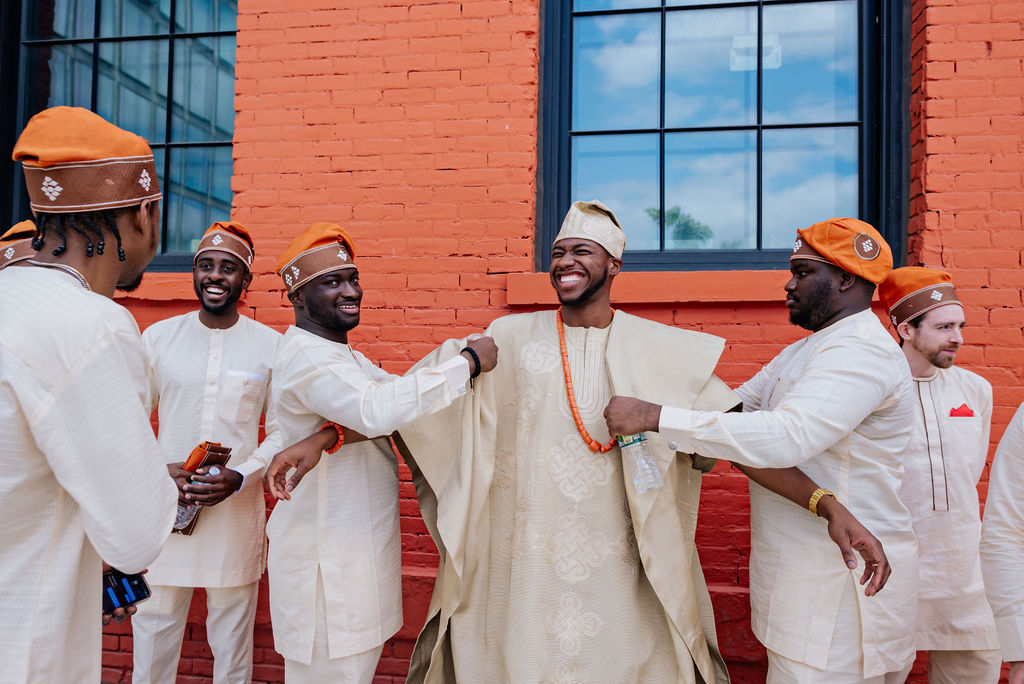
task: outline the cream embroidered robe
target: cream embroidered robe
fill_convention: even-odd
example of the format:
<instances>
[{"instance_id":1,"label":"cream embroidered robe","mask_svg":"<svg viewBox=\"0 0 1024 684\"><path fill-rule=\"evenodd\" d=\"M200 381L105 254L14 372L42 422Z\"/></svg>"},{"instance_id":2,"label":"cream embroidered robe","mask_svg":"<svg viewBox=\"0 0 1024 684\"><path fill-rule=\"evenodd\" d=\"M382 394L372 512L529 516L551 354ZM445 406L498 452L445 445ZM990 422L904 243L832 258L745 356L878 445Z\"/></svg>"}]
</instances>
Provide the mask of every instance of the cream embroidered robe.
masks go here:
<instances>
[{"instance_id":1,"label":"cream embroidered robe","mask_svg":"<svg viewBox=\"0 0 1024 684\"><path fill-rule=\"evenodd\" d=\"M412 658L409 682L728 682L717 646L710 602L693 542L701 477L686 455L674 453L659 434L649 434L652 450L667 484L654 491L638 495L616 447L604 454L590 452L579 435L567 401L554 311L501 317L488 330L499 346L498 368L476 379L475 393L441 412L401 429L398 441L413 471L423 515L442 556L429 613ZM637 395L712 410L728 410L739 401L712 372L725 343L717 337L671 328L617 311L609 329L566 328L568 353L578 405L587 429L596 440L608 441L602 411L612 393ZM463 343L450 340L421 363L431 364L457 353Z\"/></svg>"}]
</instances>

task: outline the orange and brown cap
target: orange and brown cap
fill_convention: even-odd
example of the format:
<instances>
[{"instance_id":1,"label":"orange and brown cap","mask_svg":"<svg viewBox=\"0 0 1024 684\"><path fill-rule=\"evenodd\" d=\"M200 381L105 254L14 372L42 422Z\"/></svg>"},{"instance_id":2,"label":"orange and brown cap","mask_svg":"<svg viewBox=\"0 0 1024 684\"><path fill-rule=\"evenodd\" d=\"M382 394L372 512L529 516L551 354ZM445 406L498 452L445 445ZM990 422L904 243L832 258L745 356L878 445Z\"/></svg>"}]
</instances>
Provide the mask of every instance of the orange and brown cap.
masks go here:
<instances>
[{"instance_id":1,"label":"orange and brown cap","mask_svg":"<svg viewBox=\"0 0 1024 684\"><path fill-rule=\"evenodd\" d=\"M938 307L949 304L962 305L956 293L950 274L943 271L921 267L904 267L893 270L889 276L879 287L879 297L886 308L894 326L899 325Z\"/></svg>"},{"instance_id":2,"label":"orange and brown cap","mask_svg":"<svg viewBox=\"0 0 1024 684\"><path fill-rule=\"evenodd\" d=\"M885 279L892 269L893 261L891 250L879 232L868 223L852 218L833 218L799 230L790 259L809 259L832 264L877 285Z\"/></svg>"},{"instance_id":3,"label":"orange and brown cap","mask_svg":"<svg viewBox=\"0 0 1024 684\"><path fill-rule=\"evenodd\" d=\"M19 261L30 258L36 255L36 251L32 246L32 239L36 232L36 225L30 220L25 220L16 224L0 237L0 269Z\"/></svg>"},{"instance_id":4,"label":"orange and brown cap","mask_svg":"<svg viewBox=\"0 0 1024 684\"><path fill-rule=\"evenodd\" d=\"M87 109L60 106L47 109L33 116L26 125L13 150L12 160L21 161L32 210L49 213L75 213L134 206L146 200L156 200L161 198L152 151L144 139L114 125Z\"/></svg>"},{"instance_id":5,"label":"orange and brown cap","mask_svg":"<svg viewBox=\"0 0 1024 684\"><path fill-rule=\"evenodd\" d=\"M310 225L291 242L278 261L277 273L282 277L289 293L294 291L310 280L327 273L348 268L356 268L354 261L355 251L352 239L345 230L336 224L325 222L318 222Z\"/></svg>"},{"instance_id":6,"label":"orange and brown cap","mask_svg":"<svg viewBox=\"0 0 1024 684\"><path fill-rule=\"evenodd\" d=\"M202 252L213 251L221 251L231 254L240 260L247 270L251 270L252 263L254 256L254 250L250 245L252 241L247 229L241 224L236 222L218 222L213 223L202 236L194 260L194 265Z\"/></svg>"}]
</instances>

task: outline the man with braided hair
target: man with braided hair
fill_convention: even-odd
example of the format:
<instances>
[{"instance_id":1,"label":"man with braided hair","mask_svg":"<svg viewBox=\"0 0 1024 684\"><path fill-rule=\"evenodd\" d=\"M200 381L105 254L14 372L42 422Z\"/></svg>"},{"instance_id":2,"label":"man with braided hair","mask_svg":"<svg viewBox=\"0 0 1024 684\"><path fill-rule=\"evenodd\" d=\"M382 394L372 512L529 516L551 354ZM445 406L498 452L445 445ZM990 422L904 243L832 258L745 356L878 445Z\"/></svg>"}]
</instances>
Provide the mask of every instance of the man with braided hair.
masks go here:
<instances>
[{"instance_id":1,"label":"man with braided hair","mask_svg":"<svg viewBox=\"0 0 1024 684\"><path fill-rule=\"evenodd\" d=\"M98 682L101 670L101 560L127 573L139 572L156 558L170 531L176 510L176 489L168 477L145 409L146 365L138 328L127 310L111 301L116 288L136 287L159 242L159 190L152 153L146 141L81 108L58 107L43 111L28 122L14 149L13 159L21 162L38 228L34 240L38 253L0 271L0 289L6 297L0 313L0 423L0 517L0 652L6 682ZM118 249L100 249L113 236Z\"/></svg>"}]
</instances>

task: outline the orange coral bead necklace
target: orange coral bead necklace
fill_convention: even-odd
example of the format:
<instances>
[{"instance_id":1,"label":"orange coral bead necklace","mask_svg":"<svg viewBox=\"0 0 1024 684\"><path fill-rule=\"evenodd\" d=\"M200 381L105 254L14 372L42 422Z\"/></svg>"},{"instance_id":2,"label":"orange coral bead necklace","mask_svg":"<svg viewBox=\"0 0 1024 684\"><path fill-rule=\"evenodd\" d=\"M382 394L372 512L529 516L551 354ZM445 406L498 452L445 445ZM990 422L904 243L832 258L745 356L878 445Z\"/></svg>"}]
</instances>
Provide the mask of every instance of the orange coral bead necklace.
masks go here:
<instances>
[{"instance_id":1,"label":"orange coral bead necklace","mask_svg":"<svg viewBox=\"0 0 1024 684\"><path fill-rule=\"evenodd\" d=\"M608 443L603 445L591 437L584 425L576 403L568 357L564 328L561 309L557 313L557 323L563 372L566 385L568 401L578 432L591 451L603 453L608 452L616 443L614 435Z\"/></svg>"}]
</instances>

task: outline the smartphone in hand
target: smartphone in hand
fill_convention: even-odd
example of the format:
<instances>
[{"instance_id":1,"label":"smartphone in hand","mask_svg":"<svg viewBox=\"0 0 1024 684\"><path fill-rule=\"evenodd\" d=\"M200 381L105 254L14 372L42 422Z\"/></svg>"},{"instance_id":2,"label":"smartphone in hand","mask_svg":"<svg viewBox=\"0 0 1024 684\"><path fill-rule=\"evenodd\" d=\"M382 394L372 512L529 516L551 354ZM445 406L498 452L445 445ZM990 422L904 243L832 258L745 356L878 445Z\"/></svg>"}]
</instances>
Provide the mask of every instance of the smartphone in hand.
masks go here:
<instances>
[{"instance_id":1,"label":"smartphone in hand","mask_svg":"<svg viewBox=\"0 0 1024 684\"><path fill-rule=\"evenodd\" d=\"M103 587L103 614L108 615L113 613L116 608L126 608L150 597L151 592L142 574L124 574L114 568L103 573L102 577Z\"/></svg>"}]
</instances>

